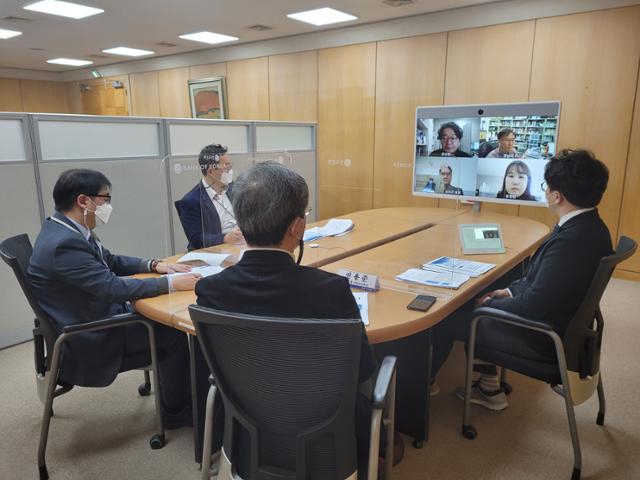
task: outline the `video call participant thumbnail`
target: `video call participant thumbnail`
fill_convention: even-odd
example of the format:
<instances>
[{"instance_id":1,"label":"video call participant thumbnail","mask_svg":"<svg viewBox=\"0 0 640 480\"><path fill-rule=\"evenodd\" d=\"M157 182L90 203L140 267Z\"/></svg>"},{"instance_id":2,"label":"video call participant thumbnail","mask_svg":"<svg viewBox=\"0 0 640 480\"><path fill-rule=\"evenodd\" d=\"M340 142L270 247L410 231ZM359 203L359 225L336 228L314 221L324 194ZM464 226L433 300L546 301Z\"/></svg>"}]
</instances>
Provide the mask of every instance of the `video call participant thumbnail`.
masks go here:
<instances>
[{"instance_id":1,"label":"video call participant thumbnail","mask_svg":"<svg viewBox=\"0 0 640 480\"><path fill-rule=\"evenodd\" d=\"M451 185L452 177L452 169L450 165L444 163L440 165L439 173L440 179L438 185L436 186L435 193L439 193L453 195L463 195L463 191L461 188Z\"/></svg>"},{"instance_id":2,"label":"video call participant thumbnail","mask_svg":"<svg viewBox=\"0 0 640 480\"><path fill-rule=\"evenodd\" d=\"M487 158L514 158L520 156L515 146L516 133L510 128L505 128L498 132L497 136L499 144L498 148L493 150L487 154Z\"/></svg>"},{"instance_id":3,"label":"video call participant thumbnail","mask_svg":"<svg viewBox=\"0 0 640 480\"><path fill-rule=\"evenodd\" d=\"M517 200L526 200L537 201L536 197L532 195L530 191L532 180L532 175L528 165L523 161L517 160L510 163L506 168L501 189L497 194L497 198Z\"/></svg>"},{"instance_id":4,"label":"video call participant thumbnail","mask_svg":"<svg viewBox=\"0 0 640 480\"><path fill-rule=\"evenodd\" d=\"M466 157L471 157L470 154L459 149L461 140L463 136L463 130L454 122L447 122L440 126L437 132L437 139L440 140L441 148L433 151L428 156L443 156Z\"/></svg>"}]
</instances>

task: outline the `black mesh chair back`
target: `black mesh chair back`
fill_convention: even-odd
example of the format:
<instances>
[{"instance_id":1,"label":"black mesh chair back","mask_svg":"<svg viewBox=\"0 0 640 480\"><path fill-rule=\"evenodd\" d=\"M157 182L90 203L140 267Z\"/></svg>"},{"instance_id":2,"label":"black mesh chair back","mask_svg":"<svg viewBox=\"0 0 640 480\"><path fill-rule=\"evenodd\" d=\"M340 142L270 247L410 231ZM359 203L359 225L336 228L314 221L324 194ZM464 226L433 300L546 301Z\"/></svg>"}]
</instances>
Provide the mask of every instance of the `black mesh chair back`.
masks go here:
<instances>
[{"instance_id":1,"label":"black mesh chair back","mask_svg":"<svg viewBox=\"0 0 640 480\"><path fill-rule=\"evenodd\" d=\"M305 479L348 478L357 469L355 429L355 408L360 350L361 321L357 319L333 320L287 319L234 314L192 305L189 309L202 349L222 396L225 412L223 449L238 474L246 480Z\"/></svg>"},{"instance_id":2,"label":"black mesh chair back","mask_svg":"<svg viewBox=\"0 0 640 480\"><path fill-rule=\"evenodd\" d=\"M599 304L609 281L617 265L634 254L637 248L637 243L628 237L622 236L619 241L614 254L602 258L586 295L578 310L568 325L563 337L563 342L568 370L579 373L581 379L596 374L599 370L599 363L604 322L600 311Z\"/></svg>"},{"instance_id":3,"label":"black mesh chair back","mask_svg":"<svg viewBox=\"0 0 640 480\"><path fill-rule=\"evenodd\" d=\"M33 249L27 233L4 239L0 245L0 256L12 269L35 315L35 327L34 331L36 370L38 374L43 374L50 369L50 359L43 349L46 343L46 352L52 352L55 341L59 334L52 320L42 309L35 295L27 274L29 262Z\"/></svg>"}]
</instances>

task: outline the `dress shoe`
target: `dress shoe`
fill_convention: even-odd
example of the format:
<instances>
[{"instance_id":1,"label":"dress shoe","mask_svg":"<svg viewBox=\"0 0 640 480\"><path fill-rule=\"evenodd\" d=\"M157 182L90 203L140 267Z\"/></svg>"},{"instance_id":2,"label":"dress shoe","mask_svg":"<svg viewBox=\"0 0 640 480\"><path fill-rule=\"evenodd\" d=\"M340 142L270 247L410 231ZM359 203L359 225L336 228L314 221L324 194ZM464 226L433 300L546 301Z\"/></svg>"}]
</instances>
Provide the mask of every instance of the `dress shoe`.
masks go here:
<instances>
[{"instance_id":1,"label":"dress shoe","mask_svg":"<svg viewBox=\"0 0 640 480\"><path fill-rule=\"evenodd\" d=\"M192 412L191 405L188 405L176 413L163 412L162 415L164 427L167 430L173 430L178 429L184 427L193 427L193 417Z\"/></svg>"}]
</instances>

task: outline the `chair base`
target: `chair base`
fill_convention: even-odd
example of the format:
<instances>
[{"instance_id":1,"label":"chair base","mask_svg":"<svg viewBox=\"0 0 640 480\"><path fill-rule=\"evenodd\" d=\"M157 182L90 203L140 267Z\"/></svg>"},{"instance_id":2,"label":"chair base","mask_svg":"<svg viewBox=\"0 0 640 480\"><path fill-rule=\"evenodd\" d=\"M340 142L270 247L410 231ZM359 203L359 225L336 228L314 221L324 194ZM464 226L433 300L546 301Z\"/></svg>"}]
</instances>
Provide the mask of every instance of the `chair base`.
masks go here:
<instances>
[{"instance_id":1,"label":"chair base","mask_svg":"<svg viewBox=\"0 0 640 480\"><path fill-rule=\"evenodd\" d=\"M164 447L166 443L165 436L164 434L156 434L151 437L150 442L150 446L152 450L160 449Z\"/></svg>"},{"instance_id":2,"label":"chair base","mask_svg":"<svg viewBox=\"0 0 640 480\"><path fill-rule=\"evenodd\" d=\"M145 397L145 396L149 396L151 393L151 387L150 383L144 383L139 385L138 390L139 395Z\"/></svg>"},{"instance_id":3,"label":"chair base","mask_svg":"<svg viewBox=\"0 0 640 480\"><path fill-rule=\"evenodd\" d=\"M596 421L597 425L603 426L604 424L605 414L602 412L598 412L597 419Z\"/></svg>"},{"instance_id":4,"label":"chair base","mask_svg":"<svg viewBox=\"0 0 640 480\"><path fill-rule=\"evenodd\" d=\"M423 448L423 444L424 445L422 440L416 440L418 439L414 440L413 439L412 445L415 449L419 449Z\"/></svg>"},{"instance_id":5,"label":"chair base","mask_svg":"<svg viewBox=\"0 0 640 480\"><path fill-rule=\"evenodd\" d=\"M574 468L572 474L571 480L580 480L581 476L581 469L577 468Z\"/></svg>"},{"instance_id":6,"label":"chair base","mask_svg":"<svg viewBox=\"0 0 640 480\"><path fill-rule=\"evenodd\" d=\"M48 470L47 469L46 465L42 465L40 466L39 467L39 476L40 480L48 480L49 478Z\"/></svg>"},{"instance_id":7,"label":"chair base","mask_svg":"<svg viewBox=\"0 0 640 480\"><path fill-rule=\"evenodd\" d=\"M471 425L462 425L462 433L463 437L469 440L474 440L477 436L477 430Z\"/></svg>"}]
</instances>

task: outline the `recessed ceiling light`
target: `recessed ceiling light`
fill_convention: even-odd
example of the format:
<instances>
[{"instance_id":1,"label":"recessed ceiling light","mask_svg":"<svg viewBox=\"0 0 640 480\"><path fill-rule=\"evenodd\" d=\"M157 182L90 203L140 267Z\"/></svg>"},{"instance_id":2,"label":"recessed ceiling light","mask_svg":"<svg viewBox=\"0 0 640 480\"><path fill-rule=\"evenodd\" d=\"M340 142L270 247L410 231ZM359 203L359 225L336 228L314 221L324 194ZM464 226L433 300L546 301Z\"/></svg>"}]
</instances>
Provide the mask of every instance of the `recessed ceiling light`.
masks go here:
<instances>
[{"instance_id":1,"label":"recessed ceiling light","mask_svg":"<svg viewBox=\"0 0 640 480\"><path fill-rule=\"evenodd\" d=\"M288 14L287 17L304 22L319 26L349 21L356 20L358 17L330 8L326 7L318 9L300 12L292 14Z\"/></svg>"},{"instance_id":2,"label":"recessed ceiling light","mask_svg":"<svg viewBox=\"0 0 640 480\"><path fill-rule=\"evenodd\" d=\"M132 48L126 47L117 47L103 50L101 51L104 53L108 53L117 55L130 56L135 57L154 54L155 52L151 51Z\"/></svg>"},{"instance_id":3,"label":"recessed ceiling light","mask_svg":"<svg viewBox=\"0 0 640 480\"><path fill-rule=\"evenodd\" d=\"M190 34L180 35L179 38L204 43L211 44L215 44L239 40L238 37L231 36L205 31Z\"/></svg>"},{"instance_id":4,"label":"recessed ceiling light","mask_svg":"<svg viewBox=\"0 0 640 480\"><path fill-rule=\"evenodd\" d=\"M93 63L92 61L63 58L62 58L53 59L47 60L47 63L74 66L82 66L89 65Z\"/></svg>"},{"instance_id":5,"label":"recessed ceiling light","mask_svg":"<svg viewBox=\"0 0 640 480\"><path fill-rule=\"evenodd\" d=\"M105 12L103 9L96 8L58 0L44 0L38 2L26 5L23 8L27 10L62 16L75 19L81 19Z\"/></svg>"},{"instance_id":6,"label":"recessed ceiling light","mask_svg":"<svg viewBox=\"0 0 640 480\"><path fill-rule=\"evenodd\" d=\"M0 39L8 39L22 34L22 32L10 30L2 29L0 29Z\"/></svg>"}]
</instances>

